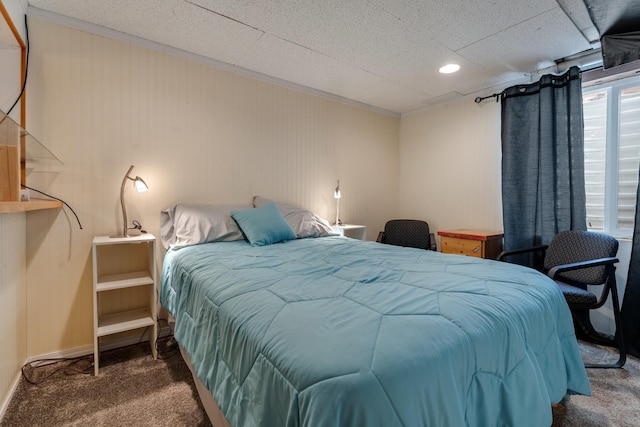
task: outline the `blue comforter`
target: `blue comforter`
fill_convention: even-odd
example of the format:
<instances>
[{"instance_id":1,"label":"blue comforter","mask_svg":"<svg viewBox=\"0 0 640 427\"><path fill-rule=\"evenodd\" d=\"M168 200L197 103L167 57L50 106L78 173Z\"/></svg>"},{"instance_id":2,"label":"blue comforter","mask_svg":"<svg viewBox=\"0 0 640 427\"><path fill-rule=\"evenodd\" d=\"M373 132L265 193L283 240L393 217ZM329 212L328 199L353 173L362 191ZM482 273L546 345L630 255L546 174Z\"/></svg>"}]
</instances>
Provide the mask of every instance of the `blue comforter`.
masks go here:
<instances>
[{"instance_id":1,"label":"blue comforter","mask_svg":"<svg viewBox=\"0 0 640 427\"><path fill-rule=\"evenodd\" d=\"M167 252L163 266L161 303L176 319L175 337L187 351L198 376L210 390L231 426L310 426L550 426L552 422L551 403L560 401L566 394L590 394L590 388L574 334L570 312L556 284L535 271L512 264L336 237L297 240L256 248L243 241L204 244Z\"/></svg>"}]
</instances>

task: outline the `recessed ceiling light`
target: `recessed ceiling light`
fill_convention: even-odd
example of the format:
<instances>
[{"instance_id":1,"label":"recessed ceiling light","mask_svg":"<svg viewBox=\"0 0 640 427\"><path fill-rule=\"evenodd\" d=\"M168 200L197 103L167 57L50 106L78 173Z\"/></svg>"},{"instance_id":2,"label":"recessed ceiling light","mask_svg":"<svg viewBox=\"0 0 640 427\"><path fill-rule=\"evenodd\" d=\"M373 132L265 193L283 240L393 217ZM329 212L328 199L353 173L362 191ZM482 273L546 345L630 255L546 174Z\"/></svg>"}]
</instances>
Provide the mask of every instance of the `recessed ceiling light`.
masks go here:
<instances>
[{"instance_id":1,"label":"recessed ceiling light","mask_svg":"<svg viewBox=\"0 0 640 427\"><path fill-rule=\"evenodd\" d=\"M451 63L453 64L448 64L441 67L439 70L440 73L447 74L453 73L459 70L460 69L460 65Z\"/></svg>"}]
</instances>

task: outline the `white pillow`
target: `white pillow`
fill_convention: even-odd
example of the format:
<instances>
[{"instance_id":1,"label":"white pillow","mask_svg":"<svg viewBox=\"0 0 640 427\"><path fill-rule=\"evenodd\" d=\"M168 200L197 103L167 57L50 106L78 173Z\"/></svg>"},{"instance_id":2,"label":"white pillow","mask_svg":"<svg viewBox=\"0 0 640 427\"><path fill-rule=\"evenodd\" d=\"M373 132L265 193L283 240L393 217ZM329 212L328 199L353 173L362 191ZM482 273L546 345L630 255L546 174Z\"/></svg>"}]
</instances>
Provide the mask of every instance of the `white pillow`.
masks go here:
<instances>
[{"instance_id":1,"label":"white pillow","mask_svg":"<svg viewBox=\"0 0 640 427\"><path fill-rule=\"evenodd\" d=\"M276 204L286 221L296 234L297 238L320 237L339 235L330 225L328 221L318 216L312 212L295 206L270 200L260 196L254 196L253 203L254 207L259 207L272 202Z\"/></svg>"},{"instance_id":2,"label":"white pillow","mask_svg":"<svg viewBox=\"0 0 640 427\"><path fill-rule=\"evenodd\" d=\"M244 240L244 236L237 224L230 215L230 211L252 209L252 205L209 205L187 204L178 204L161 212L160 237L165 248L176 248L209 242Z\"/></svg>"}]
</instances>

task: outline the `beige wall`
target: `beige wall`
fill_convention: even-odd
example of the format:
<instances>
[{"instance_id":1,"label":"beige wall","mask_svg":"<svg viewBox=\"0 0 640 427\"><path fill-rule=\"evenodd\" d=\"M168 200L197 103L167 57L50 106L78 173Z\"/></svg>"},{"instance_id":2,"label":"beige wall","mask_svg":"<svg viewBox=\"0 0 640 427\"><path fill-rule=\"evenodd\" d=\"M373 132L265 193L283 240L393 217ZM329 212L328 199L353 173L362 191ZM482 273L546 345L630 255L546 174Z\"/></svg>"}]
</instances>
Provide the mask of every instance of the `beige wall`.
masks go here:
<instances>
[{"instance_id":1,"label":"beige wall","mask_svg":"<svg viewBox=\"0 0 640 427\"><path fill-rule=\"evenodd\" d=\"M20 368L26 359L26 255L25 237L26 233L26 217L24 213L0 214L0 343L0 419L6 406L11 392L16 384L20 372Z\"/></svg>"},{"instance_id":2,"label":"beige wall","mask_svg":"<svg viewBox=\"0 0 640 427\"><path fill-rule=\"evenodd\" d=\"M399 150L399 184L398 215L406 217L422 218L428 221L433 231L456 228L466 228L502 231L501 180L500 104L493 102L475 103L472 97L466 97L456 102L403 117L401 123Z\"/></svg>"},{"instance_id":3,"label":"beige wall","mask_svg":"<svg viewBox=\"0 0 640 427\"><path fill-rule=\"evenodd\" d=\"M0 110L6 113L13 104L20 92L21 72L20 59L21 61L21 48L18 46L5 47L0 45L0 63L2 66L0 72L1 81L0 86ZM18 123L20 123L20 103L18 103L10 113L11 118Z\"/></svg>"},{"instance_id":4,"label":"beige wall","mask_svg":"<svg viewBox=\"0 0 640 427\"><path fill-rule=\"evenodd\" d=\"M347 222L367 225L372 240L387 219L395 216L398 169L397 147L399 131L399 119L223 71L204 64L31 18L29 23L32 45L27 105L30 131L65 163L58 171L29 174L27 183L63 199L75 209L84 227L80 230L69 210L35 212L27 215L27 354L31 356L86 346L92 341L91 267L90 252L93 235L113 235L121 226L119 199L120 183L129 166L148 183L151 191L139 195L127 187L128 218L140 220L147 230L158 235L160 210L178 202L221 203L249 203L256 194L304 206L329 219L335 215L333 189L340 178L342 191L341 218Z\"/></svg>"},{"instance_id":5,"label":"beige wall","mask_svg":"<svg viewBox=\"0 0 640 427\"><path fill-rule=\"evenodd\" d=\"M17 384L20 373L20 369L26 358L26 273L26 214L22 213L0 214L0 418L2 417L12 391ZM20 48L7 44L0 46L0 109L6 111L10 108L20 91ZM26 6L24 0L3 0L2 3L11 19L20 31L22 27L23 17ZM7 36L11 35L8 23L0 16L0 30ZM20 104L17 104L11 115L18 123L20 118Z\"/></svg>"}]
</instances>

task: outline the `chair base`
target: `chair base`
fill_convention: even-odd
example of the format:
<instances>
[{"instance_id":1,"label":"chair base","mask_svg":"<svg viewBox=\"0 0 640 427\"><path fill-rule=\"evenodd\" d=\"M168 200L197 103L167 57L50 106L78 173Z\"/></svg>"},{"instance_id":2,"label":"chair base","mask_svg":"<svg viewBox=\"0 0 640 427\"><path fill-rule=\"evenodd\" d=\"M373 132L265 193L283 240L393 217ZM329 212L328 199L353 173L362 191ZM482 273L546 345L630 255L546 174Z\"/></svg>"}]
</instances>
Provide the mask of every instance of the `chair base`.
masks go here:
<instances>
[{"instance_id":1,"label":"chair base","mask_svg":"<svg viewBox=\"0 0 640 427\"><path fill-rule=\"evenodd\" d=\"M619 357L617 361L613 363L601 364L589 363L585 363L585 368L599 368L603 369L616 368L622 368L626 362L626 353L623 345L622 347L617 347L619 350Z\"/></svg>"},{"instance_id":2,"label":"chair base","mask_svg":"<svg viewBox=\"0 0 640 427\"><path fill-rule=\"evenodd\" d=\"M612 368L622 368L626 362L626 352L623 343L617 343L617 345L609 345L618 349L619 357L617 361L613 363L601 364L589 363L585 363L585 368L601 368L605 369ZM606 345L608 344L603 344Z\"/></svg>"},{"instance_id":3,"label":"chair base","mask_svg":"<svg viewBox=\"0 0 640 427\"><path fill-rule=\"evenodd\" d=\"M616 362L604 364L585 363L585 368L599 368L603 369L618 368L622 368L626 362L626 353L624 345L619 334L617 333L615 337L598 332L593 327L588 316L588 312L581 312L580 310L576 310L573 314L575 331L578 338L595 344L616 348L618 349L619 354L619 358Z\"/></svg>"},{"instance_id":4,"label":"chair base","mask_svg":"<svg viewBox=\"0 0 640 427\"><path fill-rule=\"evenodd\" d=\"M585 363L585 368L590 368L609 369L619 369L623 367L626 362L626 357L624 358L621 357L616 363L610 364L593 364Z\"/></svg>"}]
</instances>

